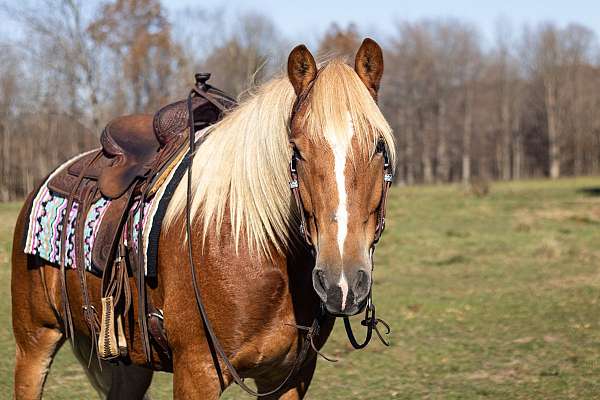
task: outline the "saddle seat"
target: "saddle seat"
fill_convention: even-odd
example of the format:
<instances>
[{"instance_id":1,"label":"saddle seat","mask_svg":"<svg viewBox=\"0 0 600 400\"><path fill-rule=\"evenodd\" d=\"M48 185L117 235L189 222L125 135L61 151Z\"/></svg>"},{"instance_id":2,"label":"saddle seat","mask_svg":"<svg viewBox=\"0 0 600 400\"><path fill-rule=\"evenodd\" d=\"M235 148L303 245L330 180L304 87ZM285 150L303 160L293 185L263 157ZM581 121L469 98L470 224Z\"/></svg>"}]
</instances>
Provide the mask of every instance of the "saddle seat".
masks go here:
<instances>
[{"instance_id":1,"label":"saddle seat","mask_svg":"<svg viewBox=\"0 0 600 400\"><path fill-rule=\"evenodd\" d=\"M154 114L136 114L117 117L108 123L101 134L100 141L102 155L90 154L76 160L67 167L66 172L54 177L49 183L50 189L62 195L69 195L76 184L80 173L87 180L96 181L100 193L107 199L116 199L122 196L135 182L139 183L152 178L148 172L158 171L169 162L186 141L189 122L187 100L180 100L162 108ZM206 85L205 93L210 99L198 96L191 99L196 131L215 123L223 116L223 110L233 108L236 104L234 100L216 88ZM79 193L74 193L76 199Z\"/></svg>"},{"instance_id":2,"label":"saddle seat","mask_svg":"<svg viewBox=\"0 0 600 400\"><path fill-rule=\"evenodd\" d=\"M107 198L114 199L123 195L136 178L142 178L148 173L161 147L158 141L153 128L153 115L140 114L119 117L111 121L104 130L100 139L104 155L113 161L112 165L102 169L99 174L98 181L99 191Z\"/></svg>"}]
</instances>

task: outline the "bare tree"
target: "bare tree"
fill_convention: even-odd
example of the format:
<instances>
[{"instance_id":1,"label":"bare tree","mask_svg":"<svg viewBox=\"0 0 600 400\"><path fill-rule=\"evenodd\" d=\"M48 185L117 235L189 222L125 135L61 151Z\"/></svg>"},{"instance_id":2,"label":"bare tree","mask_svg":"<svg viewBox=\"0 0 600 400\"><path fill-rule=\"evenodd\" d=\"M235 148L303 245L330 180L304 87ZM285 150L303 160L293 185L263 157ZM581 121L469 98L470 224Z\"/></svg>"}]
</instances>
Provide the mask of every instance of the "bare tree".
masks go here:
<instances>
[{"instance_id":1,"label":"bare tree","mask_svg":"<svg viewBox=\"0 0 600 400\"><path fill-rule=\"evenodd\" d=\"M319 45L318 54L325 57L334 56L343 56L349 58L355 54L359 46L362 39L356 24L351 23L345 28L340 27L338 24L334 22L329 27L321 39Z\"/></svg>"},{"instance_id":2,"label":"bare tree","mask_svg":"<svg viewBox=\"0 0 600 400\"><path fill-rule=\"evenodd\" d=\"M284 58L283 38L271 20L259 14L251 13L240 15L234 26L210 51L201 63L201 67L206 70L215 72L212 82L224 90L237 96L274 73Z\"/></svg>"},{"instance_id":3,"label":"bare tree","mask_svg":"<svg viewBox=\"0 0 600 400\"><path fill-rule=\"evenodd\" d=\"M183 98L195 71L213 72L211 83L237 96L280 71L290 46L273 21L259 13L238 14L231 18L223 9L189 8L184 15L175 13L177 19L187 18L195 24L173 24L160 0L116 0L92 4L78 0L33 0L20 3L0 3L0 11L19 25L24 36L0 38L0 140L2 156L0 163L0 201L21 197L56 164L77 153L96 145L96 137L104 123L120 114L139 111L152 112L169 101ZM509 180L548 175L552 177L600 173L600 52L595 32L576 23L562 27L549 23L525 28L522 35L513 35L508 22L500 20L494 45L484 46L475 27L457 19L428 19L410 22L398 21L394 35L380 42L384 47L386 70L378 103L395 131L398 157L397 183L469 182L474 177ZM320 55L352 56L362 38L360 24L333 24L323 32L318 45ZM29 157L35 147L38 157L32 162Z\"/></svg>"},{"instance_id":4,"label":"bare tree","mask_svg":"<svg viewBox=\"0 0 600 400\"><path fill-rule=\"evenodd\" d=\"M171 25L166 16L161 3L157 0L118 0L114 3L107 3L102 6L99 16L89 25L88 30L96 46L104 46L112 52L111 62L118 67L118 71L122 71L121 81L124 86L129 86L127 93L131 95L130 111L135 112L154 110L165 103L170 98L171 78L180 55L178 45L171 40Z\"/></svg>"}]
</instances>

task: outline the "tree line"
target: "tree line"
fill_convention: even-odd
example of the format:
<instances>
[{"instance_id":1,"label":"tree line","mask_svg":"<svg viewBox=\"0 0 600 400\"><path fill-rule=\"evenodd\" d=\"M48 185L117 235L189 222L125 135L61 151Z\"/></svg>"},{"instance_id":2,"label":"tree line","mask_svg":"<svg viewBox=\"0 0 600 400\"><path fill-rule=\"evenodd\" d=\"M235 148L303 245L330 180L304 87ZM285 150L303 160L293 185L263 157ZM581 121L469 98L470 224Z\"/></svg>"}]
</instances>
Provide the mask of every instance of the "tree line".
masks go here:
<instances>
[{"instance_id":1,"label":"tree line","mask_svg":"<svg viewBox=\"0 0 600 400\"><path fill-rule=\"evenodd\" d=\"M118 0L93 3L73 0L39 0L16 5L0 2L0 12L18 28L19 35L0 35L0 201L22 198L59 163L80 152L95 147L102 127L113 117L127 113L152 112L171 101L185 97L195 71L213 72L211 83L242 99L248 89L281 71L288 51L303 38L285 38L274 21L257 12L231 16L222 9L191 8L170 14L159 0ZM595 31L578 24L559 26L550 22L513 29L508 21L498 21L493 40L485 40L475 25L456 19L427 19L416 21L396 21L393 33L375 39L384 47L385 71L379 102L396 135L399 158L396 179L399 184L468 182L473 179L498 180L597 174L600 170L600 54ZM336 55L352 58L364 35L358 23L343 26L333 23L319 38L315 51L323 59Z\"/></svg>"}]
</instances>

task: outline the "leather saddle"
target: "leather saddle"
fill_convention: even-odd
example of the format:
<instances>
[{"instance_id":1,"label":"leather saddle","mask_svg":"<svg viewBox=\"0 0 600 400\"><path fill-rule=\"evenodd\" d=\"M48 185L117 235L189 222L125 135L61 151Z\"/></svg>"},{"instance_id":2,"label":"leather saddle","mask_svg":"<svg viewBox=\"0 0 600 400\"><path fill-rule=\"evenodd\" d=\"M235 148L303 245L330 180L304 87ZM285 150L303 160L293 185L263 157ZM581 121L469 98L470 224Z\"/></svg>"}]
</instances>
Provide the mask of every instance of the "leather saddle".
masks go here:
<instances>
[{"instance_id":1,"label":"leather saddle","mask_svg":"<svg viewBox=\"0 0 600 400\"><path fill-rule=\"evenodd\" d=\"M116 199L122 196L132 184L148 179L149 171L155 171L168 162L186 140L189 117L187 101L181 100L163 107L153 115L143 114L120 116L109 122L101 134L100 141L102 154L98 157L91 154L77 160L67 167L67 174L60 174L49 182L49 189L64 195L70 194L82 171L85 179L97 181L99 191L106 199ZM223 115L224 111L231 109L237 104L235 100L221 91L207 84L210 74L196 74L197 83L204 92L207 97L197 96L192 98L192 109L194 114L195 130L200 130L218 121ZM90 166L90 160L94 157L98 158Z\"/></svg>"},{"instance_id":2,"label":"leather saddle","mask_svg":"<svg viewBox=\"0 0 600 400\"><path fill-rule=\"evenodd\" d=\"M181 100L163 107L154 114L140 114L121 116L114 119L107 124L100 137L101 148L77 159L52 178L48 183L48 188L53 192L65 197L72 196L74 200L83 203L85 194L95 190L95 201L101 197L111 200L111 204L106 211L99 229L92 257L92 263L95 271L100 273L113 257L117 240L128 214L127 209L131 203L129 199L140 195L183 149L187 143L189 116L187 100ZM237 104L235 100L221 91L207 84L210 74L196 74L196 91L202 95L191 97L196 132L218 121L226 111L232 108Z\"/></svg>"},{"instance_id":3,"label":"leather saddle","mask_svg":"<svg viewBox=\"0 0 600 400\"><path fill-rule=\"evenodd\" d=\"M74 201L79 205L75 223L74 244L79 249L77 265L84 265L83 254L83 240L88 210L101 198L110 200L97 230L93 247L91 251L92 272L102 276L102 316L98 325L96 311L90 306L84 271L76 270L81 282L84 302L84 315L89 326L98 357L107 360L125 356L127 347L121 318L131 306L128 276L135 274L138 291L138 318L144 351L148 362L152 359L151 337L161 350L161 363L169 364L169 349L162 323L162 311L156 309L146 297L143 258L131 245L134 241L133 204L142 204L154 194L153 189L160 185L170 166L184 152L189 132L190 118L189 111L193 112L194 132L217 122L230 109L236 105L236 101L219 90L207 84L210 74L196 74L196 83L188 98L165 106L153 115L143 114L121 116L109 122L101 134L100 141L101 147L76 159L52 177L48 183L48 189L67 198L67 210ZM70 312L64 311L65 326L72 326ZM67 235L62 234L60 248L67 248ZM62 285L62 291L66 299L66 286ZM140 240L142 229L138 229L137 233ZM64 274L64 264L60 267Z\"/></svg>"}]
</instances>

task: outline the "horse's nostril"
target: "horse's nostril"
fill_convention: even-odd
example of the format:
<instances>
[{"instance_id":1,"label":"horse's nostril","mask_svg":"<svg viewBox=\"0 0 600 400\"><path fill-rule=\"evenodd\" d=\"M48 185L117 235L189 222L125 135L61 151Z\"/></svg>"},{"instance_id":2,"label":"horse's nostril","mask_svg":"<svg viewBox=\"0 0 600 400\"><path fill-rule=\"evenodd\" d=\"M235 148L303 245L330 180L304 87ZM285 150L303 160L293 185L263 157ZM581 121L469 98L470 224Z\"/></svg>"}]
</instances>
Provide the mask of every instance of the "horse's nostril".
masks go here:
<instances>
[{"instance_id":1,"label":"horse's nostril","mask_svg":"<svg viewBox=\"0 0 600 400\"><path fill-rule=\"evenodd\" d=\"M320 284L322 288L326 290L328 288L325 277L324 271L320 270L318 270L317 273L317 277Z\"/></svg>"},{"instance_id":2,"label":"horse's nostril","mask_svg":"<svg viewBox=\"0 0 600 400\"><path fill-rule=\"evenodd\" d=\"M313 272L313 284L314 288L318 294L322 297L326 296L326 291L327 293L328 286L326 282L324 271L319 269L315 269Z\"/></svg>"},{"instance_id":3,"label":"horse's nostril","mask_svg":"<svg viewBox=\"0 0 600 400\"><path fill-rule=\"evenodd\" d=\"M363 291L368 290L369 282L369 277L366 271L360 269L357 273L357 277L355 283L354 288L357 293L359 293Z\"/></svg>"}]
</instances>

